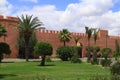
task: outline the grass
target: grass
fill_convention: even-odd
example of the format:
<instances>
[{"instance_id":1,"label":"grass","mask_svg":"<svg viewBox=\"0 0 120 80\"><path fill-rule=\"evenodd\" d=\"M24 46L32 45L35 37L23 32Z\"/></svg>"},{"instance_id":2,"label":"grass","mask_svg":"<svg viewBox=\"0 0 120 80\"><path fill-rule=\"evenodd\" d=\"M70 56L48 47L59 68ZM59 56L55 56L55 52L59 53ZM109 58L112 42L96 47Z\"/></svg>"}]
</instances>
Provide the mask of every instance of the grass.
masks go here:
<instances>
[{"instance_id":1,"label":"grass","mask_svg":"<svg viewBox=\"0 0 120 80\"><path fill-rule=\"evenodd\" d=\"M24 62L8 63L1 63L0 66L0 80L89 80L90 77L96 75L104 75L106 76L110 74L110 72L108 68L104 68L100 66L96 65L92 65L87 63L76 64L69 62L64 62L61 61L57 62L50 62L46 63L49 65L43 67L41 66L37 66L41 63L37 62ZM48 79L40 79L38 78L43 78L45 77Z\"/></svg>"}]
</instances>

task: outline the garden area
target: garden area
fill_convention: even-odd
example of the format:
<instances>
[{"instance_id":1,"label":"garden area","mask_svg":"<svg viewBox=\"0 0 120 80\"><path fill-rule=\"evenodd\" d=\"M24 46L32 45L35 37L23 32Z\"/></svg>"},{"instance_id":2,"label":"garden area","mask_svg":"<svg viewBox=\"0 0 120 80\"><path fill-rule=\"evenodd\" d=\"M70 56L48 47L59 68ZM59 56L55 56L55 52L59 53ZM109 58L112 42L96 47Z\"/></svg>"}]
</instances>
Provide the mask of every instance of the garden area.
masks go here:
<instances>
[{"instance_id":1,"label":"garden area","mask_svg":"<svg viewBox=\"0 0 120 80\"><path fill-rule=\"evenodd\" d=\"M85 62L82 57L82 45L78 46L77 45L77 44L81 38L82 37L76 37L74 38L75 46L67 46L66 43L69 42L72 37L71 33L66 29L64 29L59 33L58 38L62 43L63 41L63 46L59 46L56 50L56 54L55 58L59 59L59 61L53 61L51 56L53 53L53 46L50 42L40 41L42 42L37 41L37 39L35 33L35 28L42 25L42 24L38 19L37 17L33 18L32 19L32 16L25 15L27 16L22 15L20 19L19 17L19 22L18 26L19 34L16 47L19 49L19 53L23 53L17 57L22 58L27 62L22 61L18 62L13 61L11 62L6 62L2 61L4 58L4 54L9 55L11 54L10 45L4 42L0 42L0 80L120 80L120 48L119 43L117 39L115 41L115 51L112 51L112 49L108 47L107 42L107 35L106 38L106 47L101 47L96 45L98 31L100 31L92 28L86 27L85 28L87 36L87 41L88 45L86 46L85 47L85 60L86 58ZM4 37L8 34L6 34L7 30L1 24L0 27L0 37ZM39 61L30 61L30 54L35 54L40 58ZM90 45L90 41L92 34L94 38L94 45Z\"/></svg>"},{"instance_id":2,"label":"garden area","mask_svg":"<svg viewBox=\"0 0 120 80\"><path fill-rule=\"evenodd\" d=\"M92 65L88 63L85 63L85 62L78 64L80 63L74 64L76 63L72 63L68 61L55 61L53 62L48 62L47 61L46 66L43 67L38 65L40 62L27 62L29 63L23 62L7 63L1 63L0 66L0 80L90 80L91 77L99 75L100 76L108 76L110 75L110 71L109 68L105 68L101 66L97 65Z\"/></svg>"}]
</instances>

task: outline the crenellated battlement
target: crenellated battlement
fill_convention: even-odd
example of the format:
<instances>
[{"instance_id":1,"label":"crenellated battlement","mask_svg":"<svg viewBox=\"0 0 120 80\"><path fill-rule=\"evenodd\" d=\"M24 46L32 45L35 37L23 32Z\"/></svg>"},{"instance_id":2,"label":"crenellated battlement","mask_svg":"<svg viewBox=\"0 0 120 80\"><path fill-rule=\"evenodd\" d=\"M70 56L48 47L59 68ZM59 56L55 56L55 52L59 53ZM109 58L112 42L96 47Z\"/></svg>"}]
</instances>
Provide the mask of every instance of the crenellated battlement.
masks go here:
<instances>
[{"instance_id":1,"label":"crenellated battlement","mask_svg":"<svg viewBox=\"0 0 120 80\"><path fill-rule=\"evenodd\" d=\"M18 18L16 17L6 16L6 17L5 19L3 15L0 15L0 20L13 21L18 21Z\"/></svg>"},{"instance_id":2,"label":"crenellated battlement","mask_svg":"<svg viewBox=\"0 0 120 80\"><path fill-rule=\"evenodd\" d=\"M52 30L48 30L40 29L36 29L36 32L40 34L40 33L43 34L59 34L60 32L61 31ZM87 34L83 33L81 33L71 32L72 36L76 36L87 37ZM98 34L98 37L106 37L105 32L107 31L105 30L100 30ZM119 39L120 37L116 36L110 36L107 38L114 39ZM106 34L108 35L107 32ZM103 33L103 31L104 31L104 32ZM105 35L102 35L103 34ZM93 35L92 36L93 38Z\"/></svg>"},{"instance_id":3,"label":"crenellated battlement","mask_svg":"<svg viewBox=\"0 0 120 80\"><path fill-rule=\"evenodd\" d=\"M60 32L61 31L52 30L48 30L36 29L37 34L38 33L42 33L45 34L43 33L48 34L59 34ZM85 37L88 36L84 33L80 33L72 32L70 33L74 36L80 36Z\"/></svg>"},{"instance_id":4,"label":"crenellated battlement","mask_svg":"<svg viewBox=\"0 0 120 80\"><path fill-rule=\"evenodd\" d=\"M36 29L37 34L38 33L42 33L55 34L59 34L59 31L53 30L46 30L40 29Z\"/></svg>"}]
</instances>

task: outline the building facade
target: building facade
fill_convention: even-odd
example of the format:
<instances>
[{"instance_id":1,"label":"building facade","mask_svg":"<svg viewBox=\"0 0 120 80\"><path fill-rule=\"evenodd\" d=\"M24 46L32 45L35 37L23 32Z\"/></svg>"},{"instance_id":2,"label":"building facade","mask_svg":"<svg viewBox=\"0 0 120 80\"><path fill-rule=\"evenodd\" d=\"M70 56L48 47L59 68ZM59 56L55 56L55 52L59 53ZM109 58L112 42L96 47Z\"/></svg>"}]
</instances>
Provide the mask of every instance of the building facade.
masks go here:
<instances>
[{"instance_id":1,"label":"building facade","mask_svg":"<svg viewBox=\"0 0 120 80\"><path fill-rule=\"evenodd\" d=\"M13 17L7 16L5 19L1 14L0 17L0 25L1 23L3 27L4 26L7 30L7 36L4 40L4 37L2 37L0 38L0 42L5 42L9 44L12 51L13 52L9 55L5 55L5 57L10 58L15 58L19 56L19 52L17 51L19 51L17 47L17 38L19 34L18 33L17 24L18 26L18 19L17 17ZM53 47L53 56L56 56L56 50L58 47L63 45L63 41L62 43L58 38L59 31L51 30L43 30L37 29L35 30L38 42L43 41L45 41L51 43ZM118 36L111 36L109 35L107 30L99 30L98 34L98 38L96 42L96 44L94 44L94 42L93 35L90 40L90 45L96 46L95 45L102 47L100 48L105 48L106 46L112 49L113 52L115 49L115 41L117 38L119 42L120 40L119 41L120 37ZM86 56L85 55L85 47L88 45L87 36L85 33L79 33L71 32L72 34L72 38L69 43L68 41L66 44L68 46L75 46L76 44L74 38L77 37L81 37L81 39L79 41L80 44L82 44L82 57ZM120 45L120 42L119 43Z\"/></svg>"}]
</instances>

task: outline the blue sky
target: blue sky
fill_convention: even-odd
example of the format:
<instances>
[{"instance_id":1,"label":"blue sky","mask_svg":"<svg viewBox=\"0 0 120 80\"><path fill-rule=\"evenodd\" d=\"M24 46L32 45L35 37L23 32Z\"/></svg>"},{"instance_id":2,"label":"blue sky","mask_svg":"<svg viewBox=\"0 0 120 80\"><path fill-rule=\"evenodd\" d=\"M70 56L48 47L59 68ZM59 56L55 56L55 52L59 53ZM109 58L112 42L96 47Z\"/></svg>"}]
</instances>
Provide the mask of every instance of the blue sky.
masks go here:
<instances>
[{"instance_id":1,"label":"blue sky","mask_svg":"<svg viewBox=\"0 0 120 80\"><path fill-rule=\"evenodd\" d=\"M28 1L24 0L9 0L10 3L17 7L21 8L21 6L26 6L30 8L32 8L32 7L37 5L41 6L48 5L52 5L56 6L56 9L59 10L65 10L68 5L72 3L77 3L81 1L79 0L35 0L36 1L38 2L34 2L34 0L31 0L33 1L27 0ZM120 1L116 0L118 1L116 2L113 0L113 2L115 2L114 6L110 9L115 12L120 10Z\"/></svg>"},{"instance_id":2,"label":"blue sky","mask_svg":"<svg viewBox=\"0 0 120 80\"><path fill-rule=\"evenodd\" d=\"M19 16L23 14L33 15L38 17L43 23L47 30L60 30L64 28L67 28L69 31L74 32L80 32L84 33L85 31L84 27L86 26L91 27L103 29L109 30L109 35L116 35L120 34L120 0L0 0L0 14L6 16Z\"/></svg>"},{"instance_id":3,"label":"blue sky","mask_svg":"<svg viewBox=\"0 0 120 80\"><path fill-rule=\"evenodd\" d=\"M42 6L45 5L55 5L58 11L59 10L65 10L68 4L73 3L77 3L80 1L78 0L38 0L38 2L27 1L23 0L10 0L8 1L12 4L20 7L21 6L27 6L32 7L38 5Z\"/></svg>"}]
</instances>

